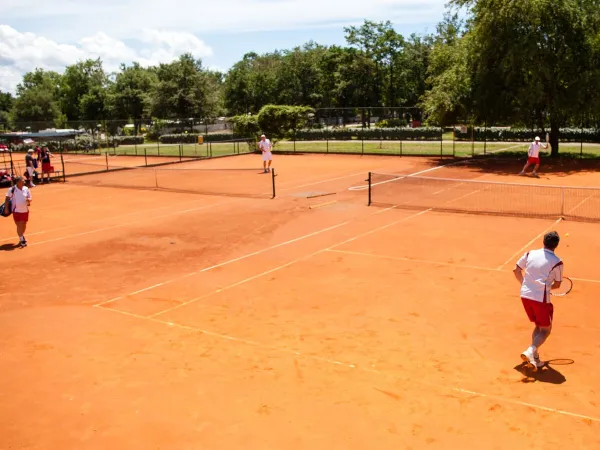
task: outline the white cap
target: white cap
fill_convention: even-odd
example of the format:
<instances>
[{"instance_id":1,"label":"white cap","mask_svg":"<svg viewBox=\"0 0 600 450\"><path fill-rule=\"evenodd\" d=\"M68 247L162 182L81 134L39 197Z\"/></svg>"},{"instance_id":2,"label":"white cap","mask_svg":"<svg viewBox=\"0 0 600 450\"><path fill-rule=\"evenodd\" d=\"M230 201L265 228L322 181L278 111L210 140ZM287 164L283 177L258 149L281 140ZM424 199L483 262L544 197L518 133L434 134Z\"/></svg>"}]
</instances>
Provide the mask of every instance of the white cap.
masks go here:
<instances>
[{"instance_id":1,"label":"white cap","mask_svg":"<svg viewBox=\"0 0 600 450\"><path fill-rule=\"evenodd\" d=\"M540 139L537 135L535 138L535 141L540 141Z\"/></svg>"},{"instance_id":2,"label":"white cap","mask_svg":"<svg viewBox=\"0 0 600 450\"><path fill-rule=\"evenodd\" d=\"M266 137L263 133L261 136L262 139L262 137Z\"/></svg>"}]
</instances>

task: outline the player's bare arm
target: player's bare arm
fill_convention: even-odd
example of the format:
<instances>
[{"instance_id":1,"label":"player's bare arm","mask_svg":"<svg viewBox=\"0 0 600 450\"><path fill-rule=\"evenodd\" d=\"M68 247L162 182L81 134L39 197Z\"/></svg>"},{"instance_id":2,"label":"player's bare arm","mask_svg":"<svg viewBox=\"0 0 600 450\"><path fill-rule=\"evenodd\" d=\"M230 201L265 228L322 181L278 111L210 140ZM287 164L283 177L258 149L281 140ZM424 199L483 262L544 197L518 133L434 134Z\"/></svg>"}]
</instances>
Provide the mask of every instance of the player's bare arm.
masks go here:
<instances>
[{"instance_id":1,"label":"player's bare arm","mask_svg":"<svg viewBox=\"0 0 600 450\"><path fill-rule=\"evenodd\" d=\"M515 266L515 268L513 271L515 277L519 283L521 285L523 282L523 275L522 270L519 266Z\"/></svg>"}]
</instances>

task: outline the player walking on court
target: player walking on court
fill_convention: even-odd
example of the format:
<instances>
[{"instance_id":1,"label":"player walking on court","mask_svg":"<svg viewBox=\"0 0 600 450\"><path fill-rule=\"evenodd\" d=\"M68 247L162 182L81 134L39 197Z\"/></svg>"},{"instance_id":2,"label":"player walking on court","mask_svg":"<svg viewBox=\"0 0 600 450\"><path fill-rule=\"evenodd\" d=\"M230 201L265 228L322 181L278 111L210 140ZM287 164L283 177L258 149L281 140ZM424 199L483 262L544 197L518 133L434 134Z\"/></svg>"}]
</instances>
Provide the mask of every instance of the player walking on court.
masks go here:
<instances>
[{"instance_id":1,"label":"player walking on court","mask_svg":"<svg viewBox=\"0 0 600 450\"><path fill-rule=\"evenodd\" d=\"M15 185L8 190L5 200L5 206L8 206L8 202L10 199L12 206L12 211L14 220L19 238L19 243L21 247L27 247L27 241L24 235L29 217L29 207L32 201L32 197L30 191L26 185L25 187L23 177L15 177Z\"/></svg>"},{"instance_id":2,"label":"player walking on court","mask_svg":"<svg viewBox=\"0 0 600 450\"><path fill-rule=\"evenodd\" d=\"M535 165L532 174L533 176L537 177L537 171L539 168L540 162L539 153L541 148L548 149L548 144L541 145L540 138L536 136L534 142L530 144L528 151L528 158L526 163L519 175L524 175L527 169L531 164Z\"/></svg>"},{"instance_id":3,"label":"player walking on court","mask_svg":"<svg viewBox=\"0 0 600 450\"><path fill-rule=\"evenodd\" d=\"M262 152L263 165L265 173L270 172L270 169L272 161L272 144L268 138L263 134L259 143L259 148ZM268 161L268 166L267 164Z\"/></svg>"},{"instance_id":4,"label":"player walking on court","mask_svg":"<svg viewBox=\"0 0 600 450\"><path fill-rule=\"evenodd\" d=\"M527 252L518 261L514 270L515 277L521 285L520 294L524 308L529 319L535 326L532 336L532 344L520 355L522 359L533 372L545 365L541 361L539 355L539 348L546 340L552 331L553 305L550 300L550 290L559 288L562 282L563 262L554 252L560 242L560 238L557 232L553 231L546 234L543 239L543 248Z\"/></svg>"}]
</instances>

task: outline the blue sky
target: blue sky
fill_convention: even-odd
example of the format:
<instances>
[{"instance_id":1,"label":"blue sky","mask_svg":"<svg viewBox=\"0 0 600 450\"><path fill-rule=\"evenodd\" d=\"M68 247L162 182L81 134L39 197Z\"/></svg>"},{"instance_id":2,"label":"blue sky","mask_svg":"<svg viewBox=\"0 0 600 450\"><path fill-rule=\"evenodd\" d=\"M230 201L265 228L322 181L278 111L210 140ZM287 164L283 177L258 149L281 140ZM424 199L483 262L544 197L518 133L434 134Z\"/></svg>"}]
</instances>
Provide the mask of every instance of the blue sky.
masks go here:
<instances>
[{"instance_id":1,"label":"blue sky","mask_svg":"<svg viewBox=\"0 0 600 450\"><path fill-rule=\"evenodd\" d=\"M437 23L442 19L446 0L306 0L224 0L220 2L212 0L102 0L2 0L2 13L0 17L0 90L13 92L23 74L38 67L62 72L65 66L86 58L101 58L108 71L116 70L122 62L139 61L143 66L171 61L184 52L190 52L201 58L206 66L226 71L247 52L265 53L277 49L289 49L312 40L324 45L344 44L344 26L359 25L366 19L376 21L390 20L398 32L404 34L433 32Z\"/></svg>"}]
</instances>

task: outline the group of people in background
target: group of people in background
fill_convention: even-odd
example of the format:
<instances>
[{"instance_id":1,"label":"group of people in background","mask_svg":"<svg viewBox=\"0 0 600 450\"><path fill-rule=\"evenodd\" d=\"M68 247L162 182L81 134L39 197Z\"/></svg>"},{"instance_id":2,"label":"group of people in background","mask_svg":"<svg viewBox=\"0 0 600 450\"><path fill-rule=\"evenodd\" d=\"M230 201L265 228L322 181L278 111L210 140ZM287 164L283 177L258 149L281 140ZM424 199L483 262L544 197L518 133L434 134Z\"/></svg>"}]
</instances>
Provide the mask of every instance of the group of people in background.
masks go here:
<instances>
[{"instance_id":1,"label":"group of people in background","mask_svg":"<svg viewBox=\"0 0 600 450\"><path fill-rule=\"evenodd\" d=\"M34 188L34 175L37 169L41 166L42 177L41 178L41 183L50 182L50 174L54 172L54 168L51 163L52 154L47 147L40 148L39 146L34 149L29 149L27 154L25 157L25 163L26 169L24 176L29 186Z\"/></svg>"}]
</instances>

